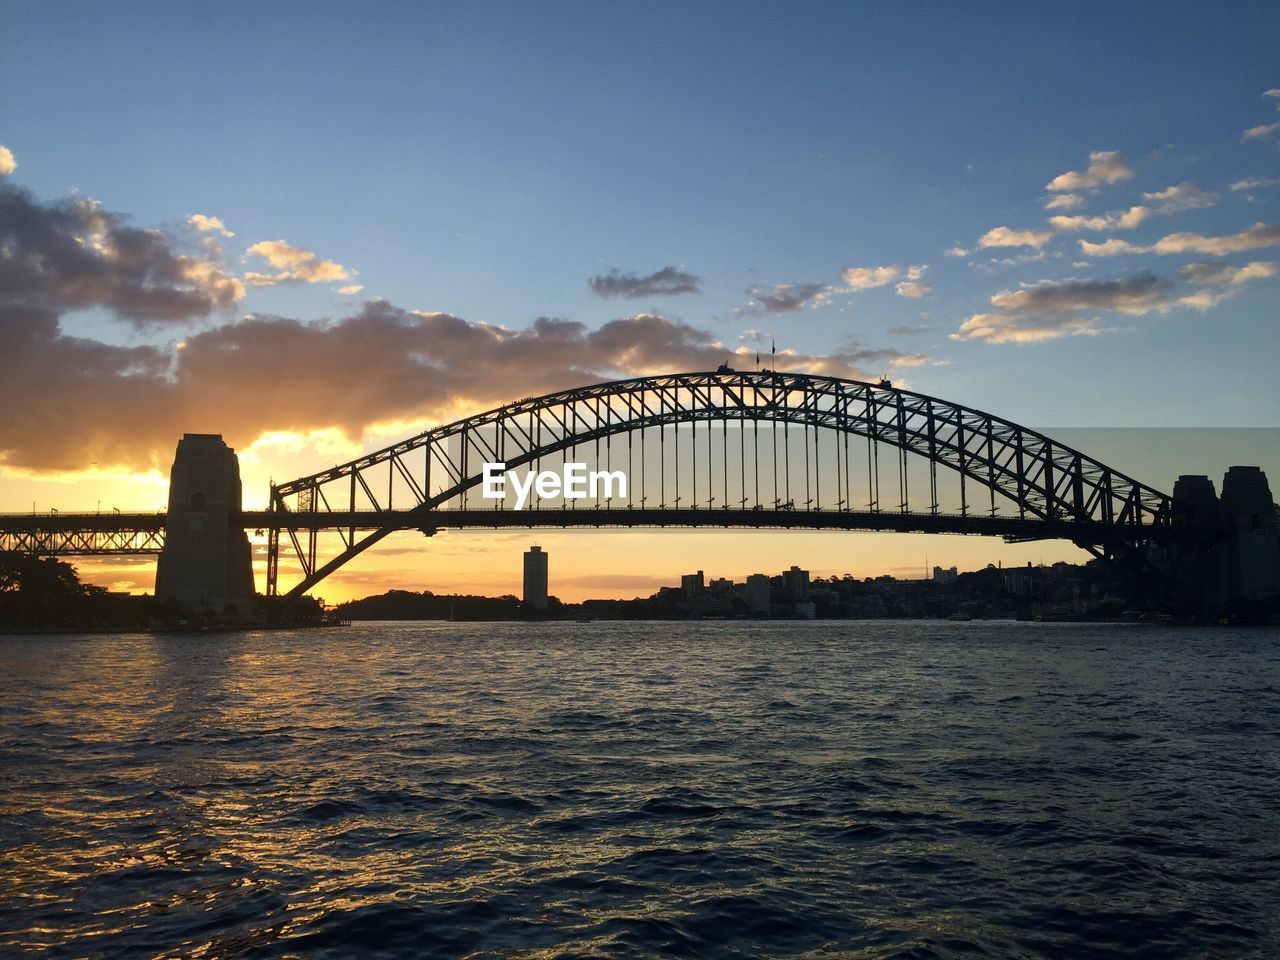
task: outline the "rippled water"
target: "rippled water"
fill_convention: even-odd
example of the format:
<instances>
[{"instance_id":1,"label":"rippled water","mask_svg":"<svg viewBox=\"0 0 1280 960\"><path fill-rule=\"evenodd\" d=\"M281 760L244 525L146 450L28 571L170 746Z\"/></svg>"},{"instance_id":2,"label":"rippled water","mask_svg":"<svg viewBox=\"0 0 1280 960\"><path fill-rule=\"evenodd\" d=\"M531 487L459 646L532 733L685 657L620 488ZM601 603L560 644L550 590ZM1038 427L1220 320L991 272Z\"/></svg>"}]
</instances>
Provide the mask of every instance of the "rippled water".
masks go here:
<instances>
[{"instance_id":1,"label":"rippled water","mask_svg":"<svg viewBox=\"0 0 1280 960\"><path fill-rule=\"evenodd\" d=\"M1013 624L852 623L848 624L367 624L321 632L231 635L0 638L0 952L69 955L497 957L604 956L1280 956L1280 632Z\"/></svg>"}]
</instances>

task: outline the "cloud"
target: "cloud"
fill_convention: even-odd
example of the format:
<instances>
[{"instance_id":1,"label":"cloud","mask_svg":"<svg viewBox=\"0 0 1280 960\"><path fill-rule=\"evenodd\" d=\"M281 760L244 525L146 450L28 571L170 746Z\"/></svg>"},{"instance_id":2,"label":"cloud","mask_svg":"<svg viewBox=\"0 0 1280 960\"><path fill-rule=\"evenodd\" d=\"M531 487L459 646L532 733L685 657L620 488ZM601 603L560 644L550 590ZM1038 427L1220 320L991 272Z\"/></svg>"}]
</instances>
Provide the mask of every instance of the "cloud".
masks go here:
<instances>
[{"instance_id":1,"label":"cloud","mask_svg":"<svg viewBox=\"0 0 1280 960\"><path fill-rule=\"evenodd\" d=\"M1211 207L1219 198L1219 194L1203 190L1192 182L1184 182L1153 193L1143 193L1143 199L1160 204L1159 212L1167 214L1192 209Z\"/></svg>"},{"instance_id":2,"label":"cloud","mask_svg":"<svg viewBox=\"0 0 1280 960\"><path fill-rule=\"evenodd\" d=\"M970 255L971 251L961 246L957 245L944 250L944 255L948 257L958 258L962 258Z\"/></svg>"},{"instance_id":3,"label":"cloud","mask_svg":"<svg viewBox=\"0 0 1280 960\"><path fill-rule=\"evenodd\" d=\"M1181 298L1173 297L1174 283L1149 272L1142 272L1111 280L1076 279L1043 281L1014 290L1001 291L991 297L990 304L999 311L971 315L949 338L955 340L975 340L994 344L1009 343L1036 343L1072 336L1092 336L1103 332L1101 317L1092 314L1106 311L1131 316L1141 316L1152 312L1163 313L1178 307L1207 309L1231 294L1204 291Z\"/></svg>"},{"instance_id":4,"label":"cloud","mask_svg":"<svg viewBox=\"0 0 1280 960\"><path fill-rule=\"evenodd\" d=\"M352 284L337 288L337 292L342 295L355 295L360 293L366 288L361 284Z\"/></svg>"},{"instance_id":5,"label":"cloud","mask_svg":"<svg viewBox=\"0 0 1280 960\"><path fill-rule=\"evenodd\" d=\"M197 214L191 214L187 220L188 224L200 232L215 232L225 238L234 237L234 233L226 229L224 222L220 218Z\"/></svg>"},{"instance_id":6,"label":"cloud","mask_svg":"<svg viewBox=\"0 0 1280 960\"><path fill-rule=\"evenodd\" d=\"M1242 135L1242 141L1247 141L1264 138L1275 132L1280 131L1280 122L1273 123L1255 126L1245 130Z\"/></svg>"},{"instance_id":7,"label":"cloud","mask_svg":"<svg viewBox=\"0 0 1280 960\"><path fill-rule=\"evenodd\" d=\"M1028 252L1012 256L999 258L991 258L990 263L994 265L1007 266L1018 266L1026 263L1043 261L1046 257L1045 250L1037 250L1032 252Z\"/></svg>"},{"instance_id":8,"label":"cloud","mask_svg":"<svg viewBox=\"0 0 1280 960\"><path fill-rule=\"evenodd\" d=\"M929 362L929 357L924 354L913 354L899 357L890 361L890 367L896 369L922 366Z\"/></svg>"},{"instance_id":9,"label":"cloud","mask_svg":"<svg viewBox=\"0 0 1280 960\"><path fill-rule=\"evenodd\" d=\"M897 284L894 289L899 296L916 299L925 297L932 289L926 284L916 281L909 280Z\"/></svg>"},{"instance_id":10,"label":"cloud","mask_svg":"<svg viewBox=\"0 0 1280 960\"><path fill-rule=\"evenodd\" d=\"M1263 97L1276 98L1280 98L1280 88L1271 88L1263 92Z\"/></svg>"},{"instance_id":11,"label":"cloud","mask_svg":"<svg viewBox=\"0 0 1280 960\"><path fill-rule=\"evenodd\" d=\"M1252 250L1280 244L1280 225L1257 224L1237 234L1215 237L1183 232L1169 235L1157 241L1153 248L1156 253L1165 254L1192 252L1218 255Z\"/></svg>"},{"instance_id":12,"label":"cloud","mask_svg":"<svg viewBox=\"0 0 1280 960\"><path fill-rule=\"evenodd\" d=\"M1221 288L1216 290L1206 289L1179 298L1176 302L1178 306L1205 311L1214 307L1223 301L1232 297L1240 291L1232 288Z\"/></svg>"},{"instance_id":13,"label":"cloud","mask_svg":"<svg viewBox=\"0 0 1280 960\"><path fill-rule=\"evenodd\" d=\"M1134 206L1126 211L1116 211L1100 216L1053 216L1047 220L1055 230L1062 232L1083 230L1132 229L1144 221L1151 214L1149 208L1142 206Z\"/></svg>"},{"instance_id":14,"label":"cloud","mask_svg":"<svg viewBox=\"0 0 1280 960\"><path fill-rule=\"evenodd\" d=\"M4 145L0 145L0 177L10 175L16 170L17 166L16 160L11 150Z\"/></svg>"},{"instance_id":15,"label":"cloud","mask_svg":"<svg viewBox=\"0 0 1280 960\"><path fill-rule=\"evenodd\" d=\"M1058 175L1046 185L1046 189L1056 192L1098 188L1101 184L1112 184L1132 177L1134 172L1118 151L1096 151L1089 154L1090 163L1085 172L1071 171Z\"/></svg>"},{"instance_id":16,"label":"cloud","mask_svg":"<svg viewBox=\"0 0 1280 960\"><path fill-rule=\"evenodd\" d=\"M932 332L934 328L926 323L914 326L896 326L891 328L887 331L890 336L912 336Z\"/></svg>"},{"instance_id":17,"label":"cloud","mask_svg":"<svg viewBox=\"0 0 1280 960\"><path fill-rule=\"evenodd\" d=\"M974 314L962 323L957 332L949 335L951 340L975 340L992 344L1014 343L1019 344L1037 343L1072 336L1093 336L1099 333L1100 318L1079 318L1073 317L1039 318L1005 314Z\"/></svg>"},{"instance_id":18,"label":"cloud","mask_svg":"<svg viewBox=\"0 0 1280 960\"><path fill-rule=\"evenodd\" d=\"M348 269L333 261L321 259L313 252L299 247L295 247L282 240L257 242L248 248L247 255L263 257L277 272L273 274L247 272L244 279L252 285L262 287L285 283L307 283L311 284L345 280L351 278Z\"/></svg>"},{"instance_id":19,"label":"cloud","mask_svg":"<svg viewBox=\"0 0 1280 960\"><path fill-rule=\"evenodd\" d=\"M1230 191L1237 192L1254 189L1261 187L1272 186L1280 183L1280 179L1276 178L1260 177L1241 179L1230 184Z\"/></svg>"},{"instance_id":20,"label":"cloud","mask_svg":"<svg viewBox=\"0 0 1280 960\"><path fill-rule=\"evenodd\" d=\"M860 268L851 267L844 270L841 275L843 281L851 288L856 290L869 289L886 285L893 281L899 274L899 268L891 266Z\"/></svg>"},{"instance_id":21,"label":"cloud","mask_svg":"<svg viewBox=\"0 0 1280 960\"><path fill-rule=\"evenodd\" d=\"M226 272L216 254L187 255L179 252L178 242L159 230L130 227L126 216L108 211L92 199L78 198L42 203L25 189L0 182L0 304L58 314L97 306L137 325L190 321L236 305L244 296L244 284Z\"/></svg>"},{"instance_id":22,"label":"cloud","mask_svg":"<svg viewBox=\"0 0 1280 960\"><path fill-rule=\"evenodd\" d=\"M1183 266L1180 271L1182 276L1191 283L1202 285L1239 285L1255 279L1266 279L1276 276L1280 263L1275 261L1254 261L1240 267L1235 267L1221 263L1194 263Z\"/></svg>"},{"instance_id":23,"label":"cloud","mask_svg":"<svg viewBox=\"0 0 1280 960\"><path fill-rule=\"evenodd\" d=\"M1216 237L1184 232L1167 235L1150 246L1143 247L1118 239L1109 239L1099 244L1080 240L1081 251L1087 256L1107 256L1123 254L1154 253L1165 255L1191 252L1218 255L1247 251L1280 244L1280 225L1257 224L1237 234Z\"/></svg>"},{"instance_id":24,"label":"cloud","mask_svg":"<svg viewBox=\"0 0 1280 960\"><path fill-rule=\"evenodd\" d=\"M410 420L440 422L513 400L516 394L533 395L626 375L713 368L724 361L749 369L756 351L749 346L728 347L711 332L653 313L618 318L594 330L576 322L542 317L520 330L472 322L448 314L405 310L382 301L369 301L351 315L332 322L257 315L189 336L181 352L155 347L119 347L64 335L53 312L7 307L0 309L0 351L12 368L0 382L0 461L8 467L48 471L80 468L87 461L136 469L164 467L183 431L222 432L233 446L244 447L266 433L338 430L355 439L373 425ZM895 349L866 349L851 343L822 356L780 351L777 367L864 380L900 360L915 361ZM335 384L350 383L350 370L361 370L360 388L335 394ZM280 357L290 358L288 376L281 376Z\"/></svg>"},{"instance_id":25,"label":"cloud","mask_svg":"<svg viewBox=\"0 0 1280 960\"><path fill-rule=\"evenodd\" d=\"M1082 197L1077 194L1071 193L1064 193L1048 198L1045 203L1045 208L1051 210L1068 210L1077 208L1084 202Z\"/></svg>"},{"instance_id":26,"label":"cloud","mask_svg":"<svg viewBox=\"0 0 1280 960\"><path fill-rule=\"evenodd\" d=\"M1048 231L1027 230L1017 231L1004 226L999 226L988 231L978 240L978 246L983 248L1028 246L1039 249L1052 237L1052 233Z\"/></svg>"},{"instance_id":27,"label":"cloud","mask_svg":"<svg viewBox=\"0 0 1280 960\"><path fill-rule=\"evenodd\" d=\"M1168 304L1173 283L1147 272L1140 272L1129 277L1106 281L1082 280L1045 281L1016 290L1002 291L992 296L990 301L993 306L1010 313L1026 315L1054 315L1099 310L1108 310L1130 315L1142 315Z\"/></svg>"},{"instance_id":28,"label":"cloud","mask_svg":"<svg viewBox=\"0 0 1280 960\"><path fill-rule=\"evenodd\" d=\"M588 282L592 290L602 298L620 297L626 299L636 299L657 296L670 296L701 292L701 278L674 266L667 266L644 277L631 272L624 273L614 268L610 273L591 277Z\"/></svg>"},{"instance_id":29,"label":"cloud","mask_svg":"<svg viewBox=\"0 0 1280 960\"><path fill-rule=\"evenodd\" d=\"M1084 240L1079 241L1082 253L1087 256L1108 256L1143 253L1151 252L1151 248L1133 244L1128 241L1115 238L1095 243Z\"/></svg>"},{"instance_id":30,"label":"cloud","mask_svg":"<svg viewBox=\"0 0 1280 960\"><path fill-rule=\"evenodd\" d=\"M747 295L752 298L753 303L737 309L739 314L762 313L781 313L794 312L807 307L819 307L831 302L831 288L825 283L788 283L769 286L752 286L746 289Z\"/></svg>"}]
</instances>

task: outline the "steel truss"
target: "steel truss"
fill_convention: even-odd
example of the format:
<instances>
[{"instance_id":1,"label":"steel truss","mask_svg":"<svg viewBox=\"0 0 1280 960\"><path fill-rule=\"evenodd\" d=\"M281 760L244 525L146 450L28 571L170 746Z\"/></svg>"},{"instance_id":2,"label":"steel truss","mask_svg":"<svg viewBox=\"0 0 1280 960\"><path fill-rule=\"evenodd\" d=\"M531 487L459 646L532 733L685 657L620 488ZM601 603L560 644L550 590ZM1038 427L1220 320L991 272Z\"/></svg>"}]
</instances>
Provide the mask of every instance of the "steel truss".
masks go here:
<instances>
[{"instance_id":1,"label":"steel truss","mask_svg":"<svg viewBox=\"0 0 1280 960\"><path fill-rule=\"evenodd\" d=\"M0 518L0 552L9 551L47 555L131 555L160 553L164 545L165 513L153 514L83 514L7 515Z\"/></svg>"},{"instance_id":2,"label":"steel truss","mask_svg":"<svg viewBox=\"0 0 1280 960\"><path fill-rule=\"evenodd\" d=\"M1133 555L1172 530L1172 498L1036 431L981 411L891 386L808 374L762 371L675 374L613 381L526 399L430 430L323 472L272 487L268 528L268 593L278 593L281 552L297 564L303 577L286 595L299 595L396 529L417 528L428 534L450 525L446 514L468 511L485 462L540 468L543 459L567 453L611 469L640 470L621 508L610 499L593 503L599 524L914 528L889 516L940 516L938 466L951 470L959 481L959 523L936 525L957 532L998 532L990 521L1016 519L1020 527L1003 529L1008 538L1066 537L1099 556ZM908 453L927 460L927 508L912 512ZM494 526L536 526L555 522L511 513L494 505ZM337 554L324 560L319 549L320 531L338 530ZM853 465L851 438L866 439L865 478ZM817 523L813 513L869 516L871 521ZM729 514L764 511L785 514L768 523ZM563 517L580 508L574 501L554 507ZM886 469L897 487L881 483Z\"/></svg>"}]
</instances>

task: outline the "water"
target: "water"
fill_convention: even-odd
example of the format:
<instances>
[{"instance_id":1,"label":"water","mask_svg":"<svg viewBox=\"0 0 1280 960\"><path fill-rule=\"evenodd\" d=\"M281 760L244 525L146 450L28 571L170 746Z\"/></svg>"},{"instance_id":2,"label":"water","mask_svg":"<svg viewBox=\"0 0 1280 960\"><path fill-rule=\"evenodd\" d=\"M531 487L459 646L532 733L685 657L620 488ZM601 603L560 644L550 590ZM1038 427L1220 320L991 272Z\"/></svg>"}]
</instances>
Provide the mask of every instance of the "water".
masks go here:
<instances>
[{"instance_id":1,"label":"water","mask_svg":"<svg viewBox=\"0 0 1280 960\"><path fill-rule=\"evenodd\" d=\"M0 954L61 956L350 957L806 956L811 957L1219 957L1280 955L1280 632L1022 624L868 622L799 624L367 624L321 632L232 635L0 638Z\"/></svg>"}]
</instances>

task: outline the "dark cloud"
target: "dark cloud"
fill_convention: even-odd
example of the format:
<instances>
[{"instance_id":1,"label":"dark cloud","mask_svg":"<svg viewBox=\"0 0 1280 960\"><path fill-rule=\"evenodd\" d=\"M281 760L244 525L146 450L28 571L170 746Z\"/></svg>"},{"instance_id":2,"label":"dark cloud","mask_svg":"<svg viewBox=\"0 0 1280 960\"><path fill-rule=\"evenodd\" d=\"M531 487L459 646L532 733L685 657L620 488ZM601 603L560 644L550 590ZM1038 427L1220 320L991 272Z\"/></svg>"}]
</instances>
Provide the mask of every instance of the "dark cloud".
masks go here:
<instances>
[{"instance_id":1,"label":"dark cloud","mask_svg":"<svg viewBox=\"0 0 1280 960\"><path fill-rule=\"evenodd\" d=\"M257 315L191 336L176 352L154 347L121 347L64 336L52 312L8 310L0 316L0 350L16 373L0 380L0 463L38 471L84 468L89 462L140 468L166 465L183 431L223 433L234 446L245 446L267 431L307 431L335 427L356 439L371 425L400 420L443 421L519 398L624 375L712 369L727 360L747 369L754 350L722 346L712 333L660 315L643 314L616 319L595 330L573 321L541 317L525 329L511 330L446 314L411 311L373 300L354 315L332 322ZM825 356L780 352L776 367L862 379L903 357L897 350L866 350L848 344Z\"/></svg>"},{"instance_id":2,"label":"dark cloud","mask_svg":"<svg viewBox=\"0 0 1280 960\"><path fill-rule=\"evenodd\" d=\"M753 302L738 310L738 314L767 313L772 314L794 312L809 306L819 306L828 303L831 297L831 290L828 284L820 283L787 283L769 286L755 285L747 288L746 292Z\"/></svg>"},{"instance_id":3,"label":"dark cloud","mask_svg":"<svg viewBox=\"0 0 1280 960\"><path fill-rule=\"evenodd\" d=\"M638 299L655 296L671 296L689 293L701 293L700 278L674 266L667 266L645 277L629 272L622 272L615 268L607 274L590 277L588 284L599 297L610 298Z\"/></svg>"},{"instance_id":4,"label":"dark cloud","mask_svg":"<svg viewBox=\"0 0 1280 960\"><path fill-rule=\"evenodd\" d=\"M24 188L0 182L0 306L58 313L98 306L136 324L178 322L206 316L214 310L233 306L243 294L242 282L224 272L219 261L207 254L184 255L175 249L175 240L160 231L130 227L125 216L105 210L90 199L71 199L42 203Z\"/></svg>"},{"instance_id":5,"label":"dark cloud","mask_svg":"<svg viewBox=\"0 0 1280 960\"><path fill-rule=\"evenodd\" d=\"M168 351L153 347L122 347L60 334L56 314L39 308L0 306L0 353L5 359L5 374L0 379L0 458L11 467L86 469L94 460L104 466L112 464L150 465L156 458L141 451L172 446L183 428L173 429L186 419L181 393L168 377L172 357Z\"/></svg>"},{"instance_id":6,"label":"dark cloud","mask_svg":"<svg viewBox=\"0 0 1280 960\"><path fill-rule=\"evenodd\" d=\"M887 331L889 335L896 336L908 336L919 335L932 332L934 328L927 324L912 326L896 326L891 328Z\"/></svg>"},{"instance_id":7,"label":"dark cloud","mask_svg":"<svg viewBox=\"0 0 1280 960\"><path fill-rule=\"evenodd\" d=\"M991 297L991 304L1010 313L1023 314L1059 314L1082 311L1107 310L1132 315L1141 315L1156 309L1167 308L1174 283L1144 271L1125 277L1107 280L1083 280L1045 281L1016 290L1000 292Z\"/></svg>"},{"instance_id":8,"label":"dark cloud","mask_svg":"<svg viewBox=\"0 0 1280 960\"><path fill-rule=\"evenodd\" d=\"M973 314L949 337L954 340L977 340L992 343L1035 343L1070 336L1092 336L1103 332L1100 317L1081 315L1100 311L1138 317L1154 312L1163 314L1175 308L1208 309L1230 296L1232 291L1222 292L1202 291L1188 296L1176 297L1174 282L1144 271L1124 277L1106 280L1081 279L1047 280L1013 290L1001 291L990 298L991 305L1001 312Z\"/></svg>"}]
</instances>

